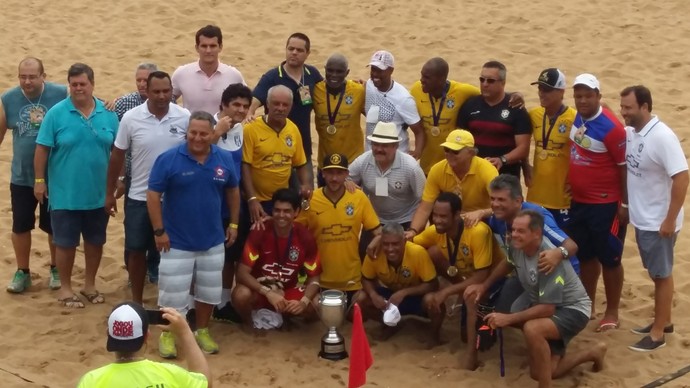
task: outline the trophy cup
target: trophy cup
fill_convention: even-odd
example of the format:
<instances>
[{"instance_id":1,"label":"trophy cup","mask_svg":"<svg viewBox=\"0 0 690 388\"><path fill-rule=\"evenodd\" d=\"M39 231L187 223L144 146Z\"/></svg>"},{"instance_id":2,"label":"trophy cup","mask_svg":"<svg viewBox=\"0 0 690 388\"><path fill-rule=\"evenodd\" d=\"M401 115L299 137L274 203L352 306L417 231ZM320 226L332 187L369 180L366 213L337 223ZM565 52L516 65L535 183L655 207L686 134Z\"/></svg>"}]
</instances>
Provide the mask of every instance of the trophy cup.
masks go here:
<instances>
[{"instance_id":1,"label":"trophy cup","mask_svg":"<svg viewBox=\"0 0 690 388\"><path fill-rule=\"evenodd\" d=\"M329 360L336 361L344 359L348 357L344 342L344 338L336 329L342 325L345 318L346 304L346 296L342 291L334 290L322 291L319 303L320 317L323 324L328 328L328 332L322 337L321 344L321 350L319 353L319 357Z\"/></svg>"}]
</instances>

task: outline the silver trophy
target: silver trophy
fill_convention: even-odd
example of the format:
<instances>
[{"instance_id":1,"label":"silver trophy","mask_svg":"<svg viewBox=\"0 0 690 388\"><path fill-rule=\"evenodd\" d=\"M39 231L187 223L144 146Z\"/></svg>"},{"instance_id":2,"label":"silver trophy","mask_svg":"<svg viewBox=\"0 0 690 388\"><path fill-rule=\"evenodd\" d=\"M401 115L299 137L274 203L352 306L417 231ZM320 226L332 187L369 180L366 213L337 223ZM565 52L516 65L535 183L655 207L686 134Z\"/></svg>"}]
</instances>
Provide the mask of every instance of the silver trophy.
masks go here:
<instances>
[{"instance_id":1,"label":"silver trophy","mask_svg":"<svg viewBox=\"0 0 690 388\"><path fill-rule=\"evenodd\" d=\"M345 347L344 338L337 330L342 324L345 318L347 299L344 292L336 290L328 290L322 292L319 302L319 313L322 323L328 328L328 332L322 337L321 344L321 350L319 353L319 357L329 360L335 361L347 358L348 354Z\"/></svg>"}]
</instances>

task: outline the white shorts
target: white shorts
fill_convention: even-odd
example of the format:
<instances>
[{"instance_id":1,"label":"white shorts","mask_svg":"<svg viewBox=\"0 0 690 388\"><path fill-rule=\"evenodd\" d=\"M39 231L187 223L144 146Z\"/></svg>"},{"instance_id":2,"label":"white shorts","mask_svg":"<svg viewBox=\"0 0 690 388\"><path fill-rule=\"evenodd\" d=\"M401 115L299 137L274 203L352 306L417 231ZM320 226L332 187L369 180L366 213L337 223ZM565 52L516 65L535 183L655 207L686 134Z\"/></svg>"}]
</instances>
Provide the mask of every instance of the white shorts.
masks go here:
<instances>
[{"instance_id":1,"label":"white shorts","mask_svg":"<svg viewBox=\"0 0 690 388\"><path fill-rule=\"evenodd\" d=\"M195 287L194 292L195 300L207 304L216 305L221 302L222 284L222 273L225 256L225 249L222 243L206 251L195 252L171 249L167 252L162 252L159 268L159 294L158 305L165 307L170 307L180 311L186 311L189 307L189 298L190 288L194 278Z\"/></svg>"}]
</instances>

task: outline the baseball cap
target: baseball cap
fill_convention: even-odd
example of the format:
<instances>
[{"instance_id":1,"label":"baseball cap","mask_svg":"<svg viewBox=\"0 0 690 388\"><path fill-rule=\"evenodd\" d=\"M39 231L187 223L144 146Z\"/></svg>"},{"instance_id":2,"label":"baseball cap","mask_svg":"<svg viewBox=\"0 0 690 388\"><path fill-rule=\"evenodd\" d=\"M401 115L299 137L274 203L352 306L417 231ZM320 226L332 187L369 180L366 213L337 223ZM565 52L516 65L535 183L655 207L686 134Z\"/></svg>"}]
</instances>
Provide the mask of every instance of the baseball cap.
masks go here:
<instances>
[{"instance_id":1,"label":"baseball cap","mask_svg":"<svg viewBox=\"0 0 690 388\"><path fill-rule=\"evenodd\" d=\"M579 74L575 79L573 83L573 87L579 85L583 85L588 87L594 89L600 90L600 84L598 80L594 75L588 73Z\"/></svg>"},{"instance_id":2,"label":"baseball cap","mask_svg":"<svg viewBox=\"0 0 690 388\"><path fill-rule=\"evenodd\" d=\"M549 87L555 89L559 89L563 90L566 89L566 83L565 76L563 72L556 68L549 68L542 71L539 76L537 81L531 83L531 85L537 85L537 84Z\"/></svg>"},{"instance_id":3,"label":"baseball cap","mask_svg":"<svg viewBox=\"0 0 690 388\"><path fill-rule=\"evenodd\" d=\"M374 66L382 70L386 70L386 69L394 67L394 57L389 51L380 50L375 52L372 56L370 61L369 66Z\"/></svg>"},{"instance_id":4,"label":"baseball cap","mask_svg":"<svg viewBox=\"0 0 690 388\"><path fill-rule=\"evenodd\" d=\"M392 143L399 143L401 140L399 136L398 137L399 130L398 126L394 123L390 122L385 122L379 121L375 126L373 131L371 135L367 136L367 140L377 143L381 143L385 144Z\"/></svg>"},{"instance_id":5,"label":"baseball cap","mask_svg":"<svg viewBox=\"0 0 690 388\"><path fill-rule=\"evenodd\" d=\"M334 154L327 155L324 159L323 164L322 170L325 169L341 169L348 170L348 160L346 156L341 154L334 153Z\"/></svg>"},{"instance_id":6,"label":"baseball cap","mask_svg":"<svg viewBox=\"0 0 690 388\"><path fill-rule=\"evenodd\" d=\"M145 309L140 305L133 302L124 302L114 307L108 319L108 337L106 349L110 352L135 352L140 350L144 343L145 335L148 331L148 316Z\"/></svg>"},{"instance_id":7,"label":"baseball cap","mask_svg":"<svg viewBox=\"0 0 690 388\"><path fill-rule=\"evenodd\" d=\"M445 142L441 144L441 147L447 148L455 151L459 151L465 148L470 147L474 147L474 140L473 136L469 131L462 129L458 129L451 131L447 137Z\"/></svg>"}]
</instances>

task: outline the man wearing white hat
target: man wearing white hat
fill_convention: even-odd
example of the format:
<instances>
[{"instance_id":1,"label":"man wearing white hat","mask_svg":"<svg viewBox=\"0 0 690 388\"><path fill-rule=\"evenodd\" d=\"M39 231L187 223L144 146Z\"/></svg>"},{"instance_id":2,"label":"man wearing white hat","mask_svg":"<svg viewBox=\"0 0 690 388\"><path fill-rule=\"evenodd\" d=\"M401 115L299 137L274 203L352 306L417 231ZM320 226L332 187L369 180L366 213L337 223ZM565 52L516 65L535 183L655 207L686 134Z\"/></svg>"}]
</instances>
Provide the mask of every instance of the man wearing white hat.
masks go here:
<instances>
[{"instance_id":1,"label":"man wearing white hat","mask_svg":"<svg viewBox=\"0 0 690 388\"><path fill-rule=\"evenodd\" d=\"M366 138L371 142L371 149L358 157L349 166L349 176L354 183L361 186L365 194L367 194L382 224L394 223L401 224L405 228L409 227L414 212L420 203L426 180L424 173L417 161L411 156L398 150L401 139L398 137L396 125L392 123L380 122L375 125L373 133ZM372 234L364 232L360 239L360 257L364 256L364 250L372 238Z\"/></svg>"},{"instance_id":2,"label":"man wearing white hat","mask_svg":"<svg viewBox=\"0 0 690 388\"><path fill-rule=\"evenodd\" d=\"M365 113L366 117L366 135L371 135L376 125L380 121L395 123L398 128L398 134L401 139L400 151L409 152L418 160L426 143L426 137L422 121L418 113L414 99L406 88L392 79L392 74L394 70L394 57L390 52L381 50L374 53L369 63L370 71L370 78L366 83ZM410 151L409 145L408 126L415 135L415 149ZM371 150L371 144L367 140L365 150Z\"/></svg>"},{"instance_id":3,"label":"man wearing white hat","mask_svg":"<svg viewBox=\"0 0 690 388\"><path fill-rule=\"evenodd\" d=\"M606 310L596 330L601 331L619 328L618 313L624 275L621 258L628 215L627 206L626 133L624 127L610 110L601 106L600 83L594 75L585 73L576 77L573 84L575 105L578 112L570 132L571 148L568 181L572 195L569 224L567 228L568 235L577 243L582 282L592 302L592 312L594 314L596 290L599 276L602 271L606 295Z\"/></svg>"},{"instance_id":4,"label":"man wearing white hat","mask_svg":"<svg viewBox=\"0 0 690 388\"><path fill-rule=\"evenodd\" d=\"M188 371L174 364L156 362L145 359L146 345L149 335L149 323L148 313L139 303L127 302L115 306L108 319L108 337L106 349L115 353L115 362L86 373L79 382L78 388L122 386L132 387L139 386L176 386L194 388L202 388L211 387L211 376L208 364L202 352L196 344L194 336L184 317L173 308L161 308L162 318L170 323L159 327L172 333L177 339L177 343L184 352Z\"/></svg>"}]
</instances>

